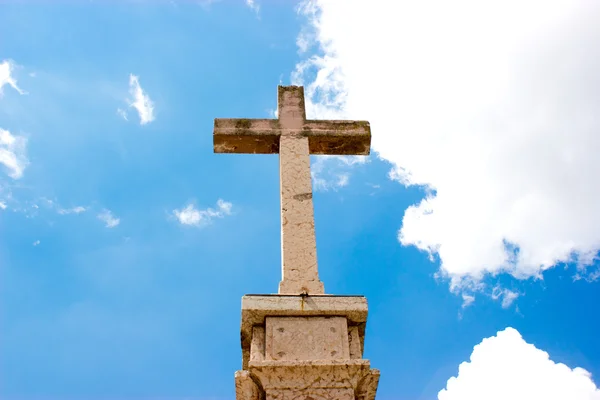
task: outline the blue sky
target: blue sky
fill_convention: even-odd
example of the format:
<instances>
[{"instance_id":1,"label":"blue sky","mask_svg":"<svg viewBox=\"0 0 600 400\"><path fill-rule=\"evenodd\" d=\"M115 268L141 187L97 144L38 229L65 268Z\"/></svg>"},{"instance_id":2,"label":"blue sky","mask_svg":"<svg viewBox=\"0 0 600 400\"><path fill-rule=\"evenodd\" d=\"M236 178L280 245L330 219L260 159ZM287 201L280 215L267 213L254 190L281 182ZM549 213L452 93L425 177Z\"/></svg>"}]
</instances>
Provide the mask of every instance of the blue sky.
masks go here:
<instances>
[{"instance_id":1,"label":"blue sky","mask_svg":"<svg viewBox=\"0 0 600 400\"><path fill-rule=\"evenodd\" d=\"M369 118L373 131L373 154L366 160L313 158L313 180L319 266L326 293L366 295L370 306L365 355L382 373L377 399L437 399L480 398L487 396L476 383L484 381L516 398L548 398L597 399L600 372L598 254L600 239L596 183L600 170L594 151L600 147L593 113L598 102L596 73L585 68L595 62L569 50L593 45L595 29L584 23L597 9L557 4L541 16L535 0L528 9L540 21L538 31L497 37L492 23L487 38L496 38L493 56L506 62L505 87L484 87L493 96L479 97L482 82L497 82L498 71L482 61L473 68L487 73L457 75L461 65L472 65L469 53L456 48L457 61L449 61L434 35L412 46L399 39L421 31L408 23L415 18L435 24L437 15L412 8L388 9L390 2L348 3L346 19L332 2L234 1L175 1L73 2L3 2L0 6L0 286L0 397L4 399L234 399L233 373L242 365L239 339L240 297L247 293L274 293L280 278L279 182L277 156L212 154L212 123L216 117L266 118L274 114L277 84L304 83L309 97L308 117ZM438 97L429 85L451 75L463 86L459 93L452 84L441 87ZM511 63L521 42L533 47L523 65ZM456 14L465 6L483 22L491 11L458 1ZM556 70L540 67L547 58L570 55ZM530 82L525 99L507 82ZM534 104L544 111L534 121L521 117ZM559 397L561 388L572 394L581 382L581 397ZM407 16L399 28L384 17ZM538 39L562 34L553 47ZM508 372L523 366L522 382ZM362 28L349 23L365 16ZM437 59L448 61L436 71Z\"/></svg>"}]
</instances>

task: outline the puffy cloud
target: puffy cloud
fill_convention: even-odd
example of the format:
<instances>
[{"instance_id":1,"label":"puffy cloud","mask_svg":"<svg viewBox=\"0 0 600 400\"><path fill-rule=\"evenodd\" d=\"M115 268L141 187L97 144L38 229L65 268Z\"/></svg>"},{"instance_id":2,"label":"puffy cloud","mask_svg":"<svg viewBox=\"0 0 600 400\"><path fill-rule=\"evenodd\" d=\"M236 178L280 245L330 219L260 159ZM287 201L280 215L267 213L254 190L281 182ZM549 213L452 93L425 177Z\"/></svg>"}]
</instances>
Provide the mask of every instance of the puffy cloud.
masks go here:
<instances>
[{"instance_id":1,"label":"puffy cloud","mask_svg":"<svg viewBox=\"0 0 600 400\"><path fill-rule=\"evenodd\" d=\"M2 95L4 86L8 85L18 92L20 94L27 94L23 90L18 87L16 79L13 77L12 73L14 70L14 63L9 60L5 60L0 63L0 96Z\"/></svg>"},{"instance_id":2,"label":"puffy cloud","mask_svg":"<svg viewBox=\"0 0 600 400\"><path fill-rule=\"evenodd\" d=\"M556 363L549 358L549 354L524 341L518 331L512 328L508 328L493 337L487 338L475 346L468 362L463 362L459 367L458 376L449 379L445 388L438 393L438 400L502 400L506 399L523 400L539 399L552 400L600 400L600 391L596 386L589 372L581 368L572 369L561 363Z\"/></svg>"},{"instance_id":3,"label":"puffy cloud","mask_svg":"<svg viewBox=\"0 0 600 400\"><path fill-rule=\"evenodd\" d=\"M26 156L26 147L27 141L24 137L12 135L9 131L0 128L0 162L8 171L8 175L14 179L17 179L22 177L24 169L29 163Z\"/></svg>"},{"instance_id":4,"label":"puffy cloud","mask_svg":"<svg viewBox=\"0 0 600 400\"><path fill-rule=\"evenodd\" d=\"M120 219L113 216L112 212L109 210L105 210L98 214L97 217L98 219L104 222L106 227L109 228L113 228L119 225L120 221Z\"/></svg>"},{"instance_id":5,"label":"puffy cloud","mask_svg":"<svg viewBox=\"0 0 600 400\"><path fill-rule=\"evenodd\" d=\"M220 218L231 214L232 203L219 199L217 202L217 209L209 208L202 210L196 209L194 205L190 203L185 207L181 209L177 209L173 210L173 214L181 224L186 225L199 226L203 223L206 223L215 218Z\"/></svg>"},{"instance_id":6,"label":"puffy cloud","mask_svg":"<svg viewBox=\"0 0 600 400\"><path fill-rule=\"evenodd\" d=\"M600 105L600 3L583 0L498 0L483 2L471 0L421 2L377 0L363 1L316 0L303 2L300 9L306 16L323 53L300 62L292 80L306 85L308 117L324 118L332 114L353 119L369 119L373 133L372 146L379 156L393 165L391 177L406 185L424 185L428 194L424 200L406 210L399 235L401 244L414 246L440 259L442 275L450 276L454 289L487 275L507 272L518 278L536 276L560 262L577 262L583 266L591 264L600 248L600 156L600 120L597 116ZM301 49L306 49L306 29L301 35Z\"/></svg>"},{"instance_id":7,"label":"puffy cloud","mask_svg":"<svg viewBox=\"0 0 600 400\"><path fill-rule=\"evenodd\" d=\"M131 98L129 101L129 105L137 110L140 120L140 124L144 125L155 120L154 111L154 106L152 101L148 95L144 91L140 85L138 76L130 74L129 83L129 91ZM127 117L123 110L119 109L116 112L127 120Z\"/></svg>"}]
</instances>

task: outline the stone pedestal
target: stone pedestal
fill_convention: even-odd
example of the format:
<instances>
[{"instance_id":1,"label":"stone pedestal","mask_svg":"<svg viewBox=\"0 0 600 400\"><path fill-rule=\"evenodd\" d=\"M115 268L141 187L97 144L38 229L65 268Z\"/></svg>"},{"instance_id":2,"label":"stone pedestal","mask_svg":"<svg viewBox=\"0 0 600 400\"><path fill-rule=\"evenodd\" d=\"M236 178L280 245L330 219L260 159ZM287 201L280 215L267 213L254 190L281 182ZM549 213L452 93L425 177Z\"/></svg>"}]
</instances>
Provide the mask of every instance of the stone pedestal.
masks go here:
<instances>
[{"instance_id":1,"label":"stone pedestal","mask_svg":"<svg viewBox=\"0 0 600 400\"><path fill-rule=\"evenodd\" d=\"M374 400L379 378L379 370L371 369L369 361L362 358L367 311L367 302L363 296L246 295L242 299L242 315L241 334L243 361L243 369L235 374L236 400Z\"/></svg>"}]
</instances>

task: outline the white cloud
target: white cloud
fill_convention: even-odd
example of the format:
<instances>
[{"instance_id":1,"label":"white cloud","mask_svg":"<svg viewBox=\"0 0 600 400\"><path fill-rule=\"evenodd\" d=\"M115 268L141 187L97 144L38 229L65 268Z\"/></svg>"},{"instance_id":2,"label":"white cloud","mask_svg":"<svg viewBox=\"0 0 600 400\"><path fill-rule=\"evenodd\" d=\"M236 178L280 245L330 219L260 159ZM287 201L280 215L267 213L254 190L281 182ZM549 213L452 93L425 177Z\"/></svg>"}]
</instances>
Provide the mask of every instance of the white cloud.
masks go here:
<instances>
[{"instance_id":1,"label":"white cloud","mask_svg":"<svg viewBox=\"0 0 600 400\"><path fill-rule=\"evenodd\" d=\"M148 95L143 90L140 85L138 76L130 74L129 83L129 92L132 97L129 101L129 105L137 110L140 120L140 124L143 125L155 120L154 111L154 106L152 101ZM120 108L116 111L119 112ZM119 114L123 117L122 113Z\"/></svg>"},{"instance_id":2,"label":"white cloud","mask_svg":"<svg viewBox=\"0 0 600 400\"><path fill-rule=\"evenodd\" d=\"M104 210L104 211L97 215L98 219L99 219L104 222L106 227L109 228L113 228L119 225L120 221L120 219L113 216L112 212L109 210Z\"/></svg>"},{"instance_id":3,"label":"white cloud","mask_svg":"<svg viewBox=\"0 0 600 400\"><path fill-rule=\"evenodd\" d=\"M278 117L278 109L276 108L274 109L267 109L267 113L269 117L270 118L277 119Z\"/></svg>"},{"instance_id":4,"label":"white cloud","mask_svg":"<svg viewBox=\"0 0 600 400\"><path fill-rule=\"evenodd\" d=\"M415 246L440 258L442 274L451 277L454 288L488 274L507 272L518 278L536 276L560 262L591 263L600 248L600 156L600 120L597 116L600 105L600 3L582 0L499 0L483 2L471 0L421 2L379 0L359 1L320 0L304 2L302 9L310 19L325 56L310 58L298 65L295 81L307 80L307 111L312 119L338 112L345 118L370 120L373 149L395 166L393 176L406 185L425 185L430 193L421 203L406 210L398 237L402 244Z\"/></svg>"},{"instance_id":5,"label":"white cloud","mask_svg":"<svg viewBox=\"0 0 600 400\"><path fill-rule=\"evenodd\" d=\"M258 14L260 10L260 6L257 4L255 0L245 0L246 5L256 13Z\"/></svg>"},{"instance_id":6,"label":"white cloud","mask_svg":"<svg viewBox=\"0 0 600 400\"><path fill-rule=\"evenodd\" d=\"M33 246L37 246L41 243L40 240L35 240L37 241L33 242Z\"/></svg>"},{"instance_id":7,"label":"white cloud","mask_svg":"<svg viewBox=\"0 0 600 400\"><path fill-rule=\"evenodd\" d=\"M491 295L492 299L497 300L501 300L501 304L502 308L506 308L510 307L515 300L519 297L519 294L513 291L506 289L501 288L499 285L493 288Z\"/></svg>"},{"instance_id":8,"label":"white cloud","mask_svg":"<svg viewBox=\"0 0 600 400\"><path fill-rule=\"evenodd\" d=\"M217 216L229 215L231 214L232 204L221 199L220 198L217 202L218 211L219 215Z\"/></svg>"},{"instance_id":9,"label":"white cloud","mask_svg":"<svg viewBox=\"0 0 600 400\"><path fill-rule=\"evenodd\" d=\"M462 300L463 298L462 308L465 308L471 305L475 301L475 297L473 295L469 295L465 293L462 293Z\"/></svg>"},{"instance_id":10,"label":"white cloud","mask_svg":"<svg viewBox=\"0 0 600 400\"><path fill-rule=\"evenodd\" d=\"M197 0L198 4L203 8L206 10L209 10L212 4L220 2L222 0Z\"/></svg>"},{"instance_id":11,"label":"white cloud","mask_svg":"<svg viewBox=\"0 0 600 400\"><path fill-rule=\"evenodd\" d=\"M186 207L180 210L177 209L173 210L174 215L175 215L181 224L188 225L198 225L202 219L202 216L199 210L195 209L195 208L192 204L188 204Z\"/></svg>"},{"instance_id":12,"label":"white cloud","mask_svg":"<svg viewBox=\"0 0 600 400\"><path fill-rule=\"evenodd\" d=\"M13 62L9 60L5 60L0 63L0 97L3 93L3 88L6 84L10 86L20 94L26 94L26 92L19 88L16 80L12 74L15 66Z\"/></svg>"},{"instance_id":13,"label":"white cloud","mask_svg":"<svg viewBox=\"0 0 600 400\"><path fill-rule=\"evenodd\" d=\"M0 201L0 209L5 210L7 207L6 203L4 201Z\"/></svg>"},{"instance_id":14,"label":"white cloud","mask_svg":"<svg viewBox=\"0 0 600 400\"><path fill-rule=\"evenodd\" d=\"M128 121L128 116L126 111L120 108L117 109L117 114L122 117L125 121Z\"/></svg>"},{"instance_id":15,"label":"white cloud","mask_svg":"<svg viewBox=\"0 0 600 400\"><path fill-rule=\"evenodd\" d=\"M22 177L24 169L29 163L26 156L26 147L27 141L24 137L12 135L9 131L0 128L0 164L3 164L6 169L8 169L8 174L12 179L17 179Z\"/></svg>"},{"instance_id":16,"label":"white cloud","mask_svg":"<svg viewBox=\"0 0 600 400\"><path fill-rule=\"evenodd\" d=\"M367 158L363 157L333 156L317 156L311 166L311 175L314 191L324 191L335 190L349 185L350 176L349 171L354 165L367 163Z\"/></svg>"},{"instance_id":17,"label":"white cloud","mask_svg":"<svg viewBox=\"0 0 600 400\"><path fill-rule=\"evenodd\" d=\"M298 52L299 54L303 54L307 52L311 47L314 42L314 38L308 29L304 28L300 33L297 38L296 40L296 44L298 48Z\"/></svg>"},{"instance_id":18,"label":"white cloud","mask_svg":"<svg viewBox=\"0 0 600 400\"><path fill-rule=\"evenodd\" d=\"M86 211L86 208L82 206L78 206L68 209L60 209L59 208L58 213L63 215L68 214L79 214Z\"/></svg>"},{"instance_id":19,"label":"white cloud","mask_svg":"<svg viewBox=\"0 0 600 400\"><path fill-rule=\"evenodd\" d=\"M217 202L217 209L209 208L202 210L198 210L191 203L182 209L177 209L173 210L173 214L181 224L186 225L199 226L204 223L207 223L214 218L220 218L231 214L232 203L219 199Z\"/></svg>"},{"instance_id":20,"label":"white cloud","mask_svg":"<svg viewBox=\"0 0 600 400\"><path fill-rule=\"evenodd\" d=\"M524 341L519 332L512 328L507 328L496 336L484 339L481 343L475 346L469 362L462 363L459 367L458 376L449 379L445 388L438 393L438 400L502 400L506 399L521 400L543 399L548 400L600 400L600 391L593 381L589 372L581 368L572 369L563 364L552 361L547 353Z\"/></svg>"}]
</instances>

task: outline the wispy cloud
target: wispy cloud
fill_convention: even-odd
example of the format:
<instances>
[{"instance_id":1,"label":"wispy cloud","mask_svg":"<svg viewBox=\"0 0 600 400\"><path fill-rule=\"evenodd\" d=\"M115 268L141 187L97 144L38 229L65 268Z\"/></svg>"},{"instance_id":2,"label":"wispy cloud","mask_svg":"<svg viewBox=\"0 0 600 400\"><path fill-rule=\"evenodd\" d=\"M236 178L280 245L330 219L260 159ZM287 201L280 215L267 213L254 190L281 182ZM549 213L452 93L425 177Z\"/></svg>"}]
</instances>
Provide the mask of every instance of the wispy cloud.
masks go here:
<instances>
[{"instance_id":1,"label":"wispy cloud","mask_svg":"<svg viewBox=\"0 0 600 400\"><path fill-rule=\"evenodd\" d=\"M251 9L257 14L260 12L260 5L259 5L254 1L256 0L245 0L247 6Z\"/></svg>"},{"instance_id":2,"label":"wispy cloud","mask_svg":"<svg viewBox=\"0 0 600 400\"><path fill-rule=\"evenodd\" d=\"M278 110L277 108L271 109L273 108L270 108L266 110L267 113L270 119L271 118L277 119L278 117Z\"/></svg>"},{"instance_id":3,"label":"wispy cloud","mask_svg":"<svg viewBox=\"0 0 600 400\"><path fill-rule=\"evenodd\" d=\"M190 203L185 207L181 209L177 209L173 210L173 214L182 225L200 226L201 224L210 222L213 218L220 218L231 214L232 203L219 199L217 202L217 209L209 208L201 210L196 209L194 205Z\"/></svg>"},{"instance_id":4,"label":"wispy cloud","mask_svg":"<svg viewBox=\"0 0 600 400\"><path fill-rule=\"evenodd\" d=\"M24 169L29 163L26 156L26 145L27 141L24 137L12 135L9 131L0 128L0 164L3 164L8 170L8 175L14 179L17 179L22 177Z\"/></svg>"},{"instance_id":5,"label":"wispy cloud","mask_svg":"<svg viewBox=\"0 0 600 400\"><path fill-rule=\"evenodd\" d=\"M119 225L120 221L120 219L113 216L112 212L109 210L105 210L99 214L97 215L98 219L104 222L106 227L109 228L113 228Z\"/></svg>"},{"instance_id":6,"label":"wispy cloud","mask_svg":"<svg viewBox=\"0 0 600 400\"><path fill-rule=\"evenodd\" d=\"M5 210L7 207L6 203L2 201L0 201L0 209Z\"/></svg>"},{"instance_id":7,"label":"wispy cloud","mask_svg":"<svg viewBox=\"0 0 600 400\"><path fill-rule=\"evenodd\" d=\"M120 108L117 109L117 114L122 117L125 121L128 121L128 116L126 111Z\"/></svg>"},{"instance_id":8,"label":"wispy cloud","mask_svg":"<svg viewBox=\"0 0 600 400\"><path fill-rule=\"evenodd\" d=\"M27 93L17 86L17 82L12 73L14 70L14 63L9 60L5 60L0 63L0 97L3 93L3 86L8 85L18 92L20 94L25 94Z\"/></svg>"},{"instance_id":9,"label":"wispy cloud","mask_svg":"<svg viewBox=\"0 0 600 400\"><path fill-rule=\"evenodd\" d=\"M128 101L130 106L137 110L140 120L140 124L144 125L155 120L154 111L154 105L149 96L145 93L140 84L138 76L130 74L129 83L129 92L131 97ZM123 110L119 109L116 111L127 120L127 115Z\"/></svg>"},{"instance_id":10,"label":"wispy cloud","mask_svg":"<svg viewBox=\"0 0 600 400\"><path fill-rule=\"evenodd\" d=\"M206 10L209 10L211 5L215 3L220 2L220 0L197 0L198 4L203 8Z\"/></svg>"},{"instance_id":11,"label":"wispy cloud","mask_svg":"<svg viewBox=\"0 0 600 400\"><path fill-rule=\"evenodd\" d=\"M37 246L41 243L40 240L35 240L37 241L33 242L33 246Z\"/></svg>"},{"instance_id":12,"label":"wispy cloud","mask_svg":"<svg viewBox=\"0 0 600 400\"><path fill-rule=\"evenodd\" d=\"M350 181L350 171L353 166L357 164L364 164L368 160L364 157L353 157L331 156L318 157L311 167L311 175L313 186L315 191L322 191L337 190L348 185Z\"/></svg>"},{"instance_id":13,"label":"wispy cloud","mask_svg":"<svg viewBox=\"0 0 600 400\"><path fill-rule=\"evenodd\" d=\"M510 307L515 300L519 297L519 293L512 291L508 289L504 289L499 286L495 286L493 290L491 295L492 299L497 300L501 300L501 304L502 308L506 308Z\"/></svg>"},{"instance_id":14,"label":"wispy cloud","mask_svg":"<svg viewBox=\"0 0 600 400\"><path fill-rule=\"evenodd\" d=\"M476 298L472 295L470 295L463 293L462 292L462 297L463 301L462 306L463 309L466 308L474 303L475 299Z\"/></svg>"},{"instance_id":15,"label":"wispy cloud","mask_svg":"<svg viewBox=\"0 0 600 400\"><path fill-rule=\"evenodd\" d=\"M78 206L76 207L75 207L67 209L59 209L57 212L62 215L71 214L78 214L86 211L86 208L82 206Z\"/></svg>"}]
</instances>

